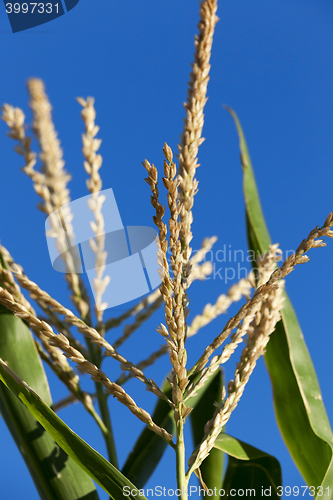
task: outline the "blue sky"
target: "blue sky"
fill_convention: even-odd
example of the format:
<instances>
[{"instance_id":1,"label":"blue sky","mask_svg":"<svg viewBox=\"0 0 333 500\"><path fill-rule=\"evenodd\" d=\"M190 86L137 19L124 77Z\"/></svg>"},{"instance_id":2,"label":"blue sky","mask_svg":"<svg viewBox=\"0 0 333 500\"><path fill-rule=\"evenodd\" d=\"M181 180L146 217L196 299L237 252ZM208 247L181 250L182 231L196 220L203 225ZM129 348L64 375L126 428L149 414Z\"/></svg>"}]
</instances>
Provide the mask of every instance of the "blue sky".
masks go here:
<instances>
[{"instance_id":1,"label":"blue sky","mask_svg":"<svg viewBox=\"0 0 333 500\"><path fill-rule=\"evenodd\" d=\"M295 249L312 228L323 223L332 206L333 65L333 5L327 0L225 0L220 2L213 48L211 78L208 89L209 98L205 111L204 143L199 152L199 190L194 204L193 248L198 249L204 236L218 235L217 248L247 249L238 141L232 119L221 105L227 104L237 111L245 132L269 229L274 242L279 242L283 250ZM162 172L163 158L162 148L165 141L176 151L184 113L183 107L194 49L193 40L198 20L198 3L191 0L128 1L100 0L96 2L83 0L70 12L50 23L12 35L4 7L0 7L1 68L0 101L22 107L30 120L25 80L32 75L43 79L54 110L54 121L63 147L67 170L72 174L71 195L74 200L87 194L81 149L82 122L76 96L95 96L104 163L101 172L104 188L113 188L123 221L127 225L152 225L149 189L143 179L146 174L140 162L146 158ZM20 170L22 160L12 151L13 143L5 137L6 125L0 123L2 196L1 197L0 238L29 276L51 295L70 306L66 285L62 275L53 271L48 256L44 231L44 216L36 210L37 198L29 180ZM298 268L287 279L287 290L294 305L317 372L328 414L333 421L333 401L331 387L332 328L329 317L332 301L332 242L328 240L328 247L310 252L311 263ZM270 383L261 359L228 426L229 433L277 457L282 465L284 485L299 486L305 484L289 456L275 423ZM4 423L0 421L2 445L0 453L1 475L1 498L37 498L37 493ZM111 403L120 460L122 464L142 426L121 404ZM124 346L124 354L135 362L159 346L162 340L153 329L162 318L161 311L133 336L132 342ZM98 432L77 405L59 414L67 423L101 453L106 453ZM190 291L192 312L199 313L207 301L212 302L231 285L215 275L215 279L194 285ZM205 346L223 327L228 316L216 320L190 343L189 364L196 359ZM173 457L170 449L147 486L175 486ZM126 388L144 408L152 410L155 400L134 381ZM147 372L160 383L169 368L166 357L158 367ZM65 396L65 391L51 375L53 400ZM116 366L105 363L104 369L113 377L118 373ZM111 332L107 338L111 343L121 332ZM106 317L125 310L123 306L114 311L108 311ZM18 481L17 466L23 479ZM231 376L234 360L227 372Z\"/></svg>"}]
</instances>

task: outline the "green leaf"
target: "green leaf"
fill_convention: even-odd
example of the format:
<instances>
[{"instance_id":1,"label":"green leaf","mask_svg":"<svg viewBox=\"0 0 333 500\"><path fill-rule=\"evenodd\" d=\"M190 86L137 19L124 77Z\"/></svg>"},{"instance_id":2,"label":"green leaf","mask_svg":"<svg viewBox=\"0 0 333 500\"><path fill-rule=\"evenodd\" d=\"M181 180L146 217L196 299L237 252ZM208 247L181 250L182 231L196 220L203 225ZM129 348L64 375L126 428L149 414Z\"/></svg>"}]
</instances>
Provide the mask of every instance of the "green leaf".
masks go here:
<instances>
[{"instance_id":1,"label":"green leaf","mask_svg":"<svg viewBox=\"0 0 333 500\"><path fill-rule=\"evenodd\" d=\"M305 480L309 486L321 486L325 488L333 484L333 437L320 389L315 370L293 307L285 291L285 299L282 317L270 339L266 350L265 361L271 380L276 414L279 427L288 449ZM241 159L244 177L243 184L246 208L246 215L249 244L250 248L261 253L266 252L271 241L265 221L261 205L251 162L243 132L239 121L235 113L231 108L227 108L235 122L240 141ZM331 487L329 499L333 497L333 491Z\"/></svg>"},{"instance_id":2,"label":"green leaf","mask_svg":"<svg viewBox=\"0 0 333 500\"><path fill-rule=\"evenodd\" d=\"M231 490L244 490L244 496L261 497L267 496L271 498L280 498L280 494L281 490L276 488L282 485L281 467L277 459L270 455L248 444L238 440L222 432L216 441L214 447L221 451L226 452L229 456L228 465L223 484L224 496L231 496Z\"/></svg>"},{"instance_id":3,"label":"green leaf","mask_svg":"<svg viewBox=\"0 0 333 500\"><path fill-rule=\"evenodd\" d=\"M167 444L166 442L146 428L145 428L140 435L125 463L122 472L130 480L136 484L138 488L143 488L157 466L165 451ZM159 399L156 404L152 417L153 421L158 425L166 429L170 434L175 435L175 426L173 418L173 411L167 403L163 400ZM193 408L197 405L205 391L213 380L215 374L213 374L205 387L199 390L196 396L188 400L188 405ZM172 397L170 386L166 378L161 390L171 399ZM190 381L195 381L199 379L200 373L190 377Z\"/></svg>"},{"instance_id":4,"label":"green leaf","mask_svg":"<svg viewBox=\"0 0 333 500\"><path fill-rule=\"evenodd\" d=\"M25 461L40 496L43 500L74 500L78 499L95 500L99 498L94 484L84 471L62 450L54 440L41 426L38 421L6 386L0 380L0 409L3 417ZM45 400L48 405L52 405L47 379L38 354L30 331L23 321L17 318L4 306L0 305L0 355L13 370L27 381Z\"/></svg>"},{"instance_id":5,"label":"green leaf","mask_svg":"<svg viewBox=\"0 0 333 500\"><path fill-rule=\"evenodd\" d=\"M222 370L217 370L210 384L204 392L200 400L190 414L191 425L194 442L194 446L197 447L201 442L204 432L204 426L213 416L216 409L213 404L216 402L220 403L223 384ZM221 487L223 474L223 452L216 448L213 448L207 458L202 463L200 467L202 478L208 489L219 491ZM219 496L211 495L211 498L220 498Z\"/></svg>"},{"instance_id":6,"label":"green leaf","mask_svg":"<svg viewBox=\"0 0 333 500\"><path fill-rule=\"evenodd\" d=\"M83 470L103 488L110 496L113 500L123 500L124 496L132 500L138 497L139 492L135 486L116 468L95 450L91 447L68 427L30 387L20 378L0 358L0 378L5 385L22 401L29 411L59 445L78 465ZM90 500L91 496L85 496L83 500L89 499ZM140 498L146 499L143 495Z\"/></svg>"},{"instance_id":7,"label":"green leaf","mask_svg":"<svg viewBox=\"0 0 333 500\"><path fill-rule=\"evenodd\" d=\"M122 469L122 473L130 480L136 484L138 488L143 488L146 483L154 471L163 455L167 446L166 442L146 427L144 428L135 444L126 461ZM165 401L159 398L156 404L155 409L152 415L152 419L156 424L165 429L172 435L175 433L175 425L170 408L169 404ZM166 379L161 389L170 399L171 395L171 387Z\"/></svg>"}]
</instances>

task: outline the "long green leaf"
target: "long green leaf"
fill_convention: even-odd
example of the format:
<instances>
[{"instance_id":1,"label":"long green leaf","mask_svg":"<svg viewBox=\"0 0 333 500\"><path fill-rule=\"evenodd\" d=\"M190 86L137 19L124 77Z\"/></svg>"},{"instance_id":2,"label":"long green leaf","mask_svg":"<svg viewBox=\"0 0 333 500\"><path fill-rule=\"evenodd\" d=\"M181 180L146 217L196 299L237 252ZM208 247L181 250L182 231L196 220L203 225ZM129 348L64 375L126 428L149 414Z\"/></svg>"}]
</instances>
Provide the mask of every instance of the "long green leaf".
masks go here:
<instances>
[{"instance_id":1,"label":"long green leaf","mask_svg":"<svg viewBox=\"0 0 333 500\"><path fill-rule=\"evenodd\" d=\"M0 380L0 407L2 415L25 461L40 496L43 500L71 500L84 499L95 500L99 498L94 484L87 474L61 449L55 441L41 426L38 421L5 385ZM47 380L30 331L23 321L17 318L1 304L0 306L0 355L17 374L25 379L45 400L48 405L52 404Z\"/></svg>"},{"instance_id":2,"label":"long green leaf","mask_svg":"<svg viewBox=\"0 0 333 500\"><path fill-rule=\"evenodd\" d=\"M167 446L166 442L147 429L144 429L140 435L125 463L122 472L130 480L136 484L138 488L142 488L146 483L154 471L163 455ZM175 431L175 426L173 418L173 411L167 403L163 400L159 399L156 404L152 417L154 421L160 426L164 428L170 433L174 435ZM188 405L194 409L212 382L215 374L213 374L210 378L206 386L202 388L198 391L196 396L188 400ZM166 379L162 387L163 392L170 398L172 397L169 383ZM197 373L194 377L190 377L190 380L195 382L201 375Z\"/></svg>"},{"instance_id":3,"label":"long green leaf","mask_svg":"<svg viewBox=\"0 0 333 500\"><path fill-rule=\"evenodd\" d=\"M91 447L68 427L49 407L39 396L0 359L0 379L24 404L30 412L53 438L69 457L73 459L80 468L84 471L102 487L110 496L113 500L123 500L124 496L132 500L138 496L140 492L123 474L95 450ZM142 494L139 498L146 499Z\"/></svg>"},{"instance_id":4,"label":"long green leaf","mask_svg":"<svg viewBox=\"0 0 333 500\"><path fill-rule=\"evenodd\" d=\"M233 495L232 489L237 491L244 490L244 496L279 498L281 490L277 488L282 486L281 468L278 459L248 444L238 440L222 432L216 441L214 447L221 451L226 452L229 456L228 465L223 484L224 494L225 497Z\"/></svg>"},{"instance_id":5,"label":"long green leaf","mask_svg":"<svg viewBox=\"0 0 333 500\"><path fill-rule=\"evenodd\" d=\"M167 443L149 429L145 428L141 433L126 461L122 469L122 473L130 480L136 484L138 488L143 488L157 466L165 451ZM168 431L172 436L175 432L175 426L169 406L167 402L159 398L156 404L152 417L154 422ZM170 399L171 391L169 383L166 379L161 389Z\"/></svg>"},{"instance_id":6,"label":"long green leaf","mask_svg":"<svg viewBox=\"0 0 333 500\"><path fill-rule=\"evenodd\" d=\"M315 370L293 307L286 293L284 293L285 300L281 319L267 346L265 358L266 366L270 375L273 391L275 410L279 427L285 442L296 464L308 485L314 486L331 487L333 483L333 438L330 425L322 399L321 393ZM240 142L241 160L243 171L243 184L246 208L246 215L249 244L250 248L260 253L266 252L271 241L265 221L260 201L250 157L241 125L235 113L231 108L227 108L235 122ZM324 498L333 498L333 489L330 487L331 494Z\"/></svg>"},{"instance_id":7,"label":"long green leaf","mask_svg":"<svg viewBox=\"0 0 333 500\"><path fill-rule=\"evenodd\" d=\"M213 404L216 402L220 403L223 384L222 370L217 370L217 371L210 384L193 410L190 415L193 439L195 447L199 445L204 434L204 426L213 416L216 409ZM202 478L209 490L215 491L219 491L221 487L223 474L223 452L217 448L213 448L208 456L203 462L200 467ZM220 498L220 496L215 494L210 496L213 498Z\"/></svg>"}]
</instances>

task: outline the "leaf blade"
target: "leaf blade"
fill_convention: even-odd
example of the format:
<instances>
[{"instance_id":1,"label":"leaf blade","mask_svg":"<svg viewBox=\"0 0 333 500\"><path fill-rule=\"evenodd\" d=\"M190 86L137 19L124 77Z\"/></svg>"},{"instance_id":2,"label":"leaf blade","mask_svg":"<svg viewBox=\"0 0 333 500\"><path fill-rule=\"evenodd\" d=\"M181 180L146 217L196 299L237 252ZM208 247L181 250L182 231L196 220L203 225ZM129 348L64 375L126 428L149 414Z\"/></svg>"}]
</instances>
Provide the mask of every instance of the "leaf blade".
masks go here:
<instances>
[{"instance_id":1,"label":"leaf blade","mask_svg":"<svg viewBox=\"0 0 333 500\"><path fill-rule=\"evenodd\" d=\"M282 477L280 464L276 458L252 446L229 435L222 433L216 440L214 447L228 454L229 456L227 471L223 482L224 496L230 496L231 490L235 489L236 491L242 489L246 491L253 490L251 496L261 497L264 489L270 498L279 498L277 487L282 485Z\"/></svg>"},{"instance_id":2,"label":"leaf blade","mask_svg":"<svg viewBox=\"0 0 333 500\"><path fill-rule=\"evenodd\" d=\"M284 292L285 301L281 319L266 348L265 361L270 377L273 389L274 405L279 427L288 449L301 473L309 485L324 486L333 475L333 436L322 398L316 373L294 310L286 292ZM234 120L239 137L243 172L243 185L246 208L246 216L249 244L250 248L261 253L267 251L271 241L263 213L250 157L241 125L236 114L231 108L227 107ZM314 464L313 456L319 457ZM286 369L281 370L281 362ZM298 419L294 418L297 413Z\"/></svg>"},{"instance_id":3,"label":"leaf blade","mask_svg":"<svg viewBox=\"0 0 333 500\"><path fill-rule=\"evenodd\" d=\"M4 384L0 380L0 407L2 415L23 457L36 486L38 493L43 500L73 500L85 497L90 500L97 500L99 497L92 481L61 449L50 435L40 426L38 422ZM5 358L7 363L18 372L20 376L24 376L29 382L45 399L48 405L52 405L47 379L30 331L23 321L17 318L1 304L0 306L0 356Z\"/></svg>"},{"instance_id":4,"label":"leaf blade","mask_svg":"<svg viewBox=\"0 0 333 500\"><path fill-rule=\"evenodd\" d=\"M29 411L55 440L64 451L93 479L115 500L123 500L124 496L124 486L128 489L129 494L125 496L132 500L137 497L139 493L136 487L108 461L70 429L28 385L19 377L0 358L0 380L22 401ZM130 491L134 491L133 495ZM142 495L141 498L146 499Z\"/></svg>"},{"instance_id":5,"label":"leaf blade","mask_svg":"<svg viewBox=\"0 0 333 500\"><path fill-rule=\"evenodd\" d=\"M198 403L190 414L190 418L192 430L193 441L196 448L200 443L204 434L204 425L213 417L215 410L214 403L216 402L220 403L223 385L223 379L222 372L220 369L216 371L211 383L204 392ZM202 463L200 467L202 478L208 489L214 491L219 491L222 485L223 469L223 464L224 452L214 447L206 459ZM210 496L213 498L220 498L218 494Z\"/></svg>"},{"instance_id":6,"label":"leaf blade","mask_svg":"<svg viewBox=\"0 0 333 500\"><path fill-rule=\"evenodd\" d=\"M122 469L122 473L137 485L139 489L144 486L154 471L163 455L167 445L165 441L160 438L147 429L144 429L137 440ZM173 418L173 411L167 403L163 400L159 399L156 404L152 417L153 421L173 435L175 434L175 426ZM195 396L187 401L190 407L194 408L202 396L205 388L201 388ZM169 399L172 397L170 386L166 378L161 390L167 395ZM201 376L197 373L194 377L190 377L191 381L195 381ZM210 378L206 387L208 388L214 377L215 372Z\"/></svg>"}]
</instances>

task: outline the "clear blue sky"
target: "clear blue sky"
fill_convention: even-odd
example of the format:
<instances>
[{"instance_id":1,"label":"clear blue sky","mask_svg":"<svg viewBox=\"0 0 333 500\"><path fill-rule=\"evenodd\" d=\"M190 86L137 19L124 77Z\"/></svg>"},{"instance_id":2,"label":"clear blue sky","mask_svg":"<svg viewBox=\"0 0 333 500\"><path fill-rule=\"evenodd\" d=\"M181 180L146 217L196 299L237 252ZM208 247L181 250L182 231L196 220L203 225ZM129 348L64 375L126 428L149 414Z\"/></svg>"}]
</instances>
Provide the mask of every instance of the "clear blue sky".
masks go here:
<instances>
[{"instance_id":1,"label":"clear blue sky","mask_svg":"<svg viewBox=\"0 0 333 500\"><path fill-rule=\"evenodd\" d=\"M200 150L199 192L195 199L193 248L198 249L204 236L218 235L217 250L229 245L233 249L246 249L242 177L239 159L238 141L232 120L222 105L227 104L235 109L243 125L252 158L266 219L274 242L279 242L283 250L295 249L314 226L321 224L332 209L333 64L333 5L327 0L225 0L220 2L213 48L211 78L208 90L209 99L205 112L204 143ZM36 76L44 80L54 111L54 119L64 151L67 170L74 176L70 184L72 200L87 195L81 152L81 133L83 128L76 96L95 96L104 163L101 172L104 188L113 188L125 225L152 225L149 189L143 179L145 172L140 162L147 158L162 172L163 157L162 148L165 141L176 151L184 113L183 107L194 49L193 41L198 19L198 3L192 0L98 1L81 0L73 10L60 18L29 31L12 34L4 7L0 6L1 69L0 100L23 108L30 119L25 82L28 77ZM13 143L5 137L6 126L1 122L1 199L0 238L29 276L49 293L70 307L65 280L50 265L44 232L44 217L35 207L38 201L30 181L20 170L22 160L12 151ZM328 246L310 253L311 263L298 268L287 279L287 289L295 307L317 372L328 414L333 422L333 402L331 384L332 328L329 314L332 306L332 240ZM289 456L275 423L269 379L261 359L228 426L229 433L277 457L282 465L284 485L299 486L305 484ZM37 499L37 494L23 462L2 420L0 420L1 444L0 458L1 474L0 497L10 500L20 498ZM143 425L120 404L111 402L120 460L122 464ZM159 312L122 350L134 363L159 346L162 341L154 329L163 316ZM77 405L59 414L77 432L104 455L105 450L98 432ZM191 290L191 310L197 314L207 301L214 302L217 296L228 289L225 281L217 278L206 283L195 284ZM189 364L196 359L208 341L222 329L228 317L222 317L214 322L189 344ZM169 451L147 486L175 486L173 455ZM143 407L151 411L155 400L134 381L126 387ZM147 372L160 383L169 369L166 357L160 367ZM67 393L51 376L54 401ZM118 367L106 362L104 367L112 379L118 375ZM119 332L107 335L111 343ZM235 360L228 369L230 377Z\"/></svg>"}]
</instances>

